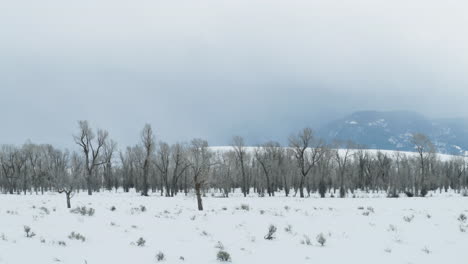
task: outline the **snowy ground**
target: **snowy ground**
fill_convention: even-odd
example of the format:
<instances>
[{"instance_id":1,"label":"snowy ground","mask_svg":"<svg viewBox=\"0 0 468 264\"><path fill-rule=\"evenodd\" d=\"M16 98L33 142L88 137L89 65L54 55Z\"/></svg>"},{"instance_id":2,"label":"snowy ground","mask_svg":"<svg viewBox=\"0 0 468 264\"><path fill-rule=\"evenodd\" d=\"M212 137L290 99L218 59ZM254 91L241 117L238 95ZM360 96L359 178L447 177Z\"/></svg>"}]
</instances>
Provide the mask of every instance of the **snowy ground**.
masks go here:
<instances>
[{"instance_id":1,"label":"snowy ground","mask_svg":"<svg viewBox=\"0 0 468 264\"><path fill-rule=\"evenodd\" d=\"M218 240L231 255L232 263L282 263L393 263L438 263L461 263L460 258L465 256L468 243L468 231L462 232L464 228L468 229L468 220L464 222L458 219L461 214L468 215L468 199L456 195L424 198L404 198L396 199L374 198L322 199L310 198L306 199L279 197L269 198L247 197L222 198L204 197L205 212L197 212L195 198L181 196L174 198L154 197L142 197L137 194L97 193L90 197L83 193L76 196L72 202L72 207L83 206L95 208L94 216L85 216L71 213L65 206L64 196L59 194L37 195L0 195L0 263L78 263L82 264L157 263L156 254L163 251L166 263L219 263L216 258ZM269 224L275 225L278 229L275 240L264 240ZM80 233L87 239L83 242L67 238L71 232ZM322 248L315 239L319 233L325 234L326 242ZM25 236L24 226L29 226L36 235L30 239ZM146 242L144 246L137 246L136 242L141 236ZM311 245L303 244L306 235L311 239ZM110 210L115 205L116 211ZM285 230L289 225L291 230Z\"/></svg>"}]
</instances>

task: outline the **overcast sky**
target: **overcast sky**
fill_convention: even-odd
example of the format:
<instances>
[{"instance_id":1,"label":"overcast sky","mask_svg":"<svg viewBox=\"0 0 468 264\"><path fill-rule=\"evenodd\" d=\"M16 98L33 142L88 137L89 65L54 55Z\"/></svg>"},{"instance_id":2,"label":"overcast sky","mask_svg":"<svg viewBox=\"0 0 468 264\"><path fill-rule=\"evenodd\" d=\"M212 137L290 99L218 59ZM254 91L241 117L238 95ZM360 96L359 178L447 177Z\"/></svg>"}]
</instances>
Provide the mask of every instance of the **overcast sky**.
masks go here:
<instances>
[{"instance_id":1,"label":"overcast sky","mask_svg":"<svg viewBox=\"0 0 468 264\"><path fill-rule=\"evenodd\" d=\"M308 125L313 127L358 110L414 110L430 117L468 117L468 2L464 0L303 0L185 0L77 0L73 1L53 0L0 0L0 143L22 144L27 139L42 143L46 142L73 148L72 135L77 127L77 120L88 119L94 127L106 128L121 146L137 143L140 131L146 122L151 123L159 138L171 142L198 137L206 138L213 144L227 144L233 134L250 135L254 138L269 139Z\"/></svg>"}]
</instances>

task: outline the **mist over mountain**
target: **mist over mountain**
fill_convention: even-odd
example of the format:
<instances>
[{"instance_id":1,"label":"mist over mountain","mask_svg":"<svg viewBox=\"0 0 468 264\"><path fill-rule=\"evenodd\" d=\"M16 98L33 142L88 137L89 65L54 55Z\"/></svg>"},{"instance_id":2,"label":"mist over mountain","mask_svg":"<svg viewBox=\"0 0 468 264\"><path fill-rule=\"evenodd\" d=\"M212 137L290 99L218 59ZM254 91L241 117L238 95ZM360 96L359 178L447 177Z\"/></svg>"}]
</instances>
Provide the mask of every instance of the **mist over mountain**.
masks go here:
<instances>
[{"instance_id":1,"label":"mist over mountain","mask_svg":"<svg viewBox=\"0 0 468 264\"><path fill-rule=\"evenodd\" d=\"M444 119L434 119L428 118L416 112L404 111L392 111L388 112L376 111L360 111L331 122L328 124L319 128L316 134L331 143L334 140L350 140L367 148L409 151L415 150L413 146L409 141L414 133L421 133L426 134L430 138L437 148L438 152L452 154L463 154L468 148L468 139L466 135L468 132L468 120L460 118Z\"/></svg>"}]
</instances>

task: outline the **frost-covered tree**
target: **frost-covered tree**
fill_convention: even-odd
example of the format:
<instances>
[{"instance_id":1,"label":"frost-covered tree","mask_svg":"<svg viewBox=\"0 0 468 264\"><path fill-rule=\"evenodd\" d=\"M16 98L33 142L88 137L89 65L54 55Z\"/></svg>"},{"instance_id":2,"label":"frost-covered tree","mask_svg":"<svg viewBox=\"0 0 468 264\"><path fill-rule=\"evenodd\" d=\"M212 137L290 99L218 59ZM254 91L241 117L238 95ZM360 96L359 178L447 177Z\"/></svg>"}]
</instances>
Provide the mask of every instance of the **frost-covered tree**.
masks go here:
<instances>
[{"instance_id":1,"label":"frost-covered tree","mask_svg":"<svg viewBox=\"0 0 468 264\"><path fill-rule=\"evenodd\" d=\"M411 141L414 147L418 154L420 165L420 180L417 186L416 193L418 193L418 189L420 189L419 195L424 196L426 195L428 190L427 181L429 169L429 162L431 158L435 152L435 147L429 138L425 135L421 133L417 133L412 136Z\"/></svg>"},{"instance_id":2,"label":"frost-covered tree","mask_svg":"<svg viewBox=\"0 0 468 264\"><path fill-rule=\"evenodd\" d=\"M88 121L79 121L79 130L78 134L74 135L74 140L77 145L81 148L84 158L85 162L86 182L88 191L88 195L92 195L93 185L93 173L96 168L100 165L106 163L102 160L102 156L101 152L108 138L108 132L104 130L99 129L96 136L93 131L89 125Z\"/></svg>"},{"instance_id":3,"label":"frost-covered tree","mask_svg":"<svg viewBox=\"0 0 468 264\"><path fill-rule=\"evenodd\" d=\"M141 133L141 139L144 151L143 171L142 184L142 192L141 192L143 196L148 196L149 184L149 173L151 162L152 157L153 157L155 146L155 141L152 128L151 129L151 125L147 124L146 124L143 129Z\"/></svg>"},{"instance_id":4,"label":"frost-covered tree","mask_svg":"<svg viewBox=\"0 0 468 264\"><path fill-rule=\"evenodd\" d=\"M232 146L236 154L237 159L239 168L241 173L241 189L244 195L245 198L249 192L249 181L248 177L246 173L246 167L245 169L247 158L248 160L248 155L246 151L244 140L242 137L238 136L234 136L232 140Z\"/></svg>"},{"instance_id":5,"label":"frost-covered tree","mask_svg":"<svg viewBox=\"0 0 468 264\"><path fill-rule=\"evenodd\" d=\"M314 134L312 129L308 128L305 128L296 135L292 135L289 139L289 145L293 150L297 165L300 173L299 186L298 186L301 198L304 198L304 184L306 183L307 177L311 171L316 165L319 160L323 154L323 145L322 141L315 139Z\"/></svg>"},{"instance_id":6,"label":"frost-covered tree","mask_svg":"<svg viewBox=\"0 0 468 264\"><path fill-rule=\"evenodd\" d=\"M190 158L190 165L192 173L194 183L194 187L197 200L198 210L203 211L202 196L202 189L207 180L208 175L210 168L213 164L211 164L212 152L209 150L207 141L202 139L193 139L191 142L189 160Z\"/></svg>"}]
</instances>

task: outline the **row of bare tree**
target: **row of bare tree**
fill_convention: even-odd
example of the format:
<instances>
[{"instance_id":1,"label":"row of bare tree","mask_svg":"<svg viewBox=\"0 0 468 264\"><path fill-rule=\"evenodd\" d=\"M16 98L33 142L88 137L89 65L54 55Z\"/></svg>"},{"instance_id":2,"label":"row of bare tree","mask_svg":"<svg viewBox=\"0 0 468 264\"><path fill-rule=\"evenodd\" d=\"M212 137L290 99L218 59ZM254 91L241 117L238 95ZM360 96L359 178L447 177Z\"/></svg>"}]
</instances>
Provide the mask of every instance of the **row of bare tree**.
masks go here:
<instances>
[{"instance_id":1,"label":"row of bare tree","mask_svg":"<svg viewBox=\"0 0 468 264\"><path fill-rule=\"evenodd\" d=\"M444 190L453 189L459 192L466 189L468 185L467 162L462 156L441 160L435 152L435 148L428 138L421 134L414 134L412 140L416 153L408 153L366 150L349 142L330 145L315 137L312 129L306 128L289 138L289 146L285 147L276 142L270 142L254 147L246 146L242 137L233 137L232 146L227 148L210 148L206 140L195 139L188 143L171 144L156 140L151 125L145 125L141 133L141 143L119 151L116 144L105 130L94 131L87 121L80 121L78 131L73 138L80 150L74 152L64 151L49 145L38 145L29 142L20 147L5 145L0 148L0 188L5 193L43 193L47 191L56 191L66 194L68 208L74 193L84 190L90 195L96 191L122 189L127 193L133 188L144 196L154 192L171 198L181 192L186 194L193 191L197 197L198 209L203 210L202 197L207 190L216 190L226 197L239 188L245 197L253 192L261 196L273 196L278 193L303 197L318 193L321 197L332 196L346 197L358 190L368 192L385 191L388 196L395 197L402 193L409 195L425 196L429 190Z\"/></svg>"}]
</instances>

